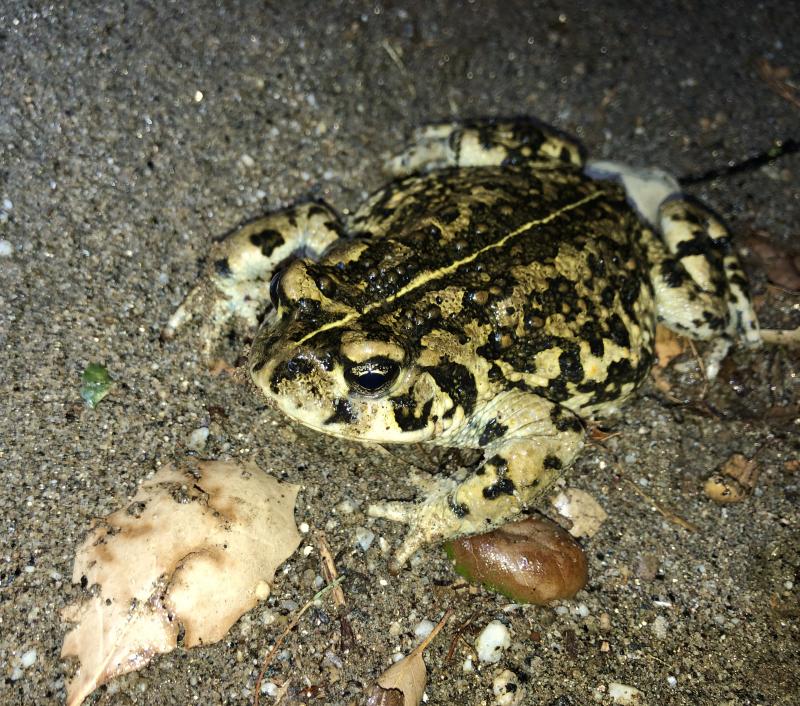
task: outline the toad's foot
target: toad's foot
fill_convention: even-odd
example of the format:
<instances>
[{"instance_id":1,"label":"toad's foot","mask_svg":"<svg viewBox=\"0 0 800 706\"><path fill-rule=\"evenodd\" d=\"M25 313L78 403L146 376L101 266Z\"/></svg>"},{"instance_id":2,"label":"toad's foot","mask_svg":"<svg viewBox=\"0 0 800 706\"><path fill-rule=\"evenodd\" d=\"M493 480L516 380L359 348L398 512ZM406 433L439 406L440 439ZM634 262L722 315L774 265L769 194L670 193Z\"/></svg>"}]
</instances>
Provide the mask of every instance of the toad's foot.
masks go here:
<instances>
[{"instance_id":1,"label":"toad's foot","mask_svg":"<svg viewBox=\"0 0 800 706\"><path fill-rule=\"evenodd\" d=\"M512 391L497 396L442 443L483 448L485 459L475 472L462 481L441 481L420 503L392 502L370 505L368 515L406 523L411 526L403 543L396 553L391 568L395 572L422 546L462 536L486 532L518 516L522 509L540 497L562 470L572 462L582 444L583 428L579 420L568 410L531 393Z\"/></svg>"},{"instance_id":2,"label":"toad's foot","mask_svg":"<svg viewBox=\"0 0 800 706\"><path fill-rule=\"evenodd\" d=\"M390 564L390 569L394 574L405 564L416 551L429 544L434 544L453 537L485 531L485 526L481 522L477 528L471 518L458 517L457 509L452 506L452 493L440 491L429 496L422 502L391 501L369 505L366 513L370 516L408 524L409 528L403 542L396 552Z\"/></svg>"}]
</instances>

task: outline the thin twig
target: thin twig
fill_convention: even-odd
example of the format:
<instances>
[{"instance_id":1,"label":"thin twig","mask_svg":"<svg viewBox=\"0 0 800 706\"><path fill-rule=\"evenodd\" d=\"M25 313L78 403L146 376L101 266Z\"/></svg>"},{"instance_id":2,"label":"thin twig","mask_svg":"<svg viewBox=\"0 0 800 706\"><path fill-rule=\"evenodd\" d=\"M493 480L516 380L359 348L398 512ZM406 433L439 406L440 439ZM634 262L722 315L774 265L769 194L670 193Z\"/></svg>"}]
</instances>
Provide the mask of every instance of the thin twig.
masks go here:
<instances>
[{"instance_id":1,"label":"thin twig","mask_svg":"<svg viewBox=\"0 0 800 706\"><path fill-rule=\"evenodd\" d=\"M301 618L310 607L312 607L316 601L335 589L345 578L343 575L314 595L301 609L275 641L275 643L263 661L255 686L254 706L258 706L259 700L261 683L265 674L284 639L298 624Z\"/></svg>"},{"instance_id":2,"label":"thin twig","mask_svg":"<svg viewBox=\"0 0 800 706\"><path fill-rule=\"evenodd\" d=\"M675 513L660 503L651 496L645 492L634 482L625 476L618 464L612 461L619 476L639 495L655 508L665 518L689 531L693 532L698 531L698 527L694 524Z\"/></svg>"},{"instance_id":3,"label":"thin twig","mask_svg":"<svg viewBox=\"0 0 800 706\"><path fill-rule=\"evenodd\" d=\"M453 609L448 608L443 616L425 639L410 653L409 656L416 654L421 654L433 640L442 629L449 618L453 613Z\"/></svg>"}]
</instances>

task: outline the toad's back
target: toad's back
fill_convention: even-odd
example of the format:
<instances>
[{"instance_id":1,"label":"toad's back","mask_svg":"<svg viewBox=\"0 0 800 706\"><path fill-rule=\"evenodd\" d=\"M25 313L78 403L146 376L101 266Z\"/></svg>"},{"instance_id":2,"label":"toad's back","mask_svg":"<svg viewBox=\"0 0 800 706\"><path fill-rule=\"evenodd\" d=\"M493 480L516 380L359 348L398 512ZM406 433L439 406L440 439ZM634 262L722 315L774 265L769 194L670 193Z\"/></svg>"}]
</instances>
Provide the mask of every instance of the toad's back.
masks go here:
<instances>
[{"instance_id":1,"label":"toad's back","mask_svg":"<svg viewBox=\"0 0 800 706\"><path fill-rule=\"evenodd\" d=\"M448 360L448 374L463 386L475 388L475 396L488 399L501 389L524 389L588 414L601 410L607 401L616 403L634 389L649 368L654 320L651 287L642 244L643 230L638 218L627 204L623 190L610 183L589 180L578 171L561 166L556 170L517 168L485 168L444 170L395 182L373 196L353 217L350 228L356 240L340 242L313 268L336 284L337 298L361 313L357 326L372 339L402 341L410 360Z\"/></svg>"}]
</instances>

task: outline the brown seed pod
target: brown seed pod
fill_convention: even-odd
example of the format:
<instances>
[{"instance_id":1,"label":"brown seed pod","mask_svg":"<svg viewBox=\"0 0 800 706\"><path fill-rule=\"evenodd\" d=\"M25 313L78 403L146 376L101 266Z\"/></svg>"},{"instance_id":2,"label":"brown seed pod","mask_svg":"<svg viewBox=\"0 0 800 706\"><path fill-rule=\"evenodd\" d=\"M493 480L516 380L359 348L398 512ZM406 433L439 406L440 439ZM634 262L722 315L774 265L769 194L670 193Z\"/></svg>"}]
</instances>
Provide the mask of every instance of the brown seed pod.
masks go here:
<instances>
[{"instance_id":1,"label":"brown seed pod","mask_svg":"<svg viewBox=\"0 0 800 706\"><path fill-rule=\"evenodd\" d=\"M488 533L454 540L445 544L445 549L455 564L456 571L470 581L477 582L518 602L542 605L558 599L571 598L586 585L588 574L587 560L580 545L562 528L546 518L536 517L508 524Z\"/></svg>"}]
</instances>

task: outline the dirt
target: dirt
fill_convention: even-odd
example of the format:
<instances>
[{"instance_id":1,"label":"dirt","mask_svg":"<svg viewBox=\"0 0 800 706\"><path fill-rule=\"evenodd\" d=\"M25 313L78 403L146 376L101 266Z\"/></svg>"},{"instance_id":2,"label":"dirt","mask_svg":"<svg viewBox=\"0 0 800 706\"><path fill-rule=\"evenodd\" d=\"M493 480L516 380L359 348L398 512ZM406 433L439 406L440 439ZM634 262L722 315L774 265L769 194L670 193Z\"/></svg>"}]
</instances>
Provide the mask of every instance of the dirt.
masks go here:
<instances>
[{"instance_id":1,"label":"dirt","mask_svg":"<svg viewBox=\"0 0 800 706\"><path fill-rule=\"evenodd\" d=\"M398 576L389 575L381 541L397 545L403 528L365 517L369 500L410 496L408 448L387 453L320 436L288 422L227 374L210 375L189 337L163 344L158 332L196 276L210 241L244 220L304 196L323 197L345 212L381 183L380 156L396 149L413 126L433 119L532 114L580 137L592 155L661 166L680 176L702 173L769 149L778 140L799 137L800 107L791 98L800 80L800 16L783 2L682 3L476 2L458 3L158 3L45 5L7 2L0 12L0 317L2 416L0 420L0 660L0 704L62 703L68 666L59 657L64 631L59 611L82 592L71 580L73 554L93 518L123 505L143 478L165 463L186 457L192 431L209 427L206 457L254 458L264 470L303 485L297 519L325 532L342 573L352 640L328 601L308 613L266 675L273 686L292 678L282 704L363 704L367 688L398 654L412 649L416 625L453 609L456 617L427 652L429 704L493 704L492 679L505 668L517 673L527 704L574 705L612 702L608 685L617 682L639 688L646 704L800 704L798 490L800 363L797 352L774 348L734 354L707 391L691 353L675 360L658 387L651 383L609 428L616 434L589 448L563 482L593 494L610 516L584 547L589 559L590 584L575 599L549 607L517 607L483 590L460 587L442 551L432 547ZM315 593L321 566L309 532L306 544L279 572L271 598L242 618L223 641L202 649L178 650L100 689L90 704L252 703L258 667L288 618ZM739 247L756 231L779 248L796 243L800 218L800 157L795 154L758 168L690 187L730 223ZM703 481L734 453L757 459L761 471L754 493L743 502L721 507L703 495ZM765 327L800 326L798 294L770 284L758 262L744 254ZM477 631L497 617L510 627L513 642L498 664L461 671ZM90 362L104 363L118 384L96 409L87 409L79 396L80 374ZM355 541L361 527L378 537L365 552ZM766 82L762 59L773 68Z\"/></svg>"}]
</instances>

